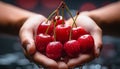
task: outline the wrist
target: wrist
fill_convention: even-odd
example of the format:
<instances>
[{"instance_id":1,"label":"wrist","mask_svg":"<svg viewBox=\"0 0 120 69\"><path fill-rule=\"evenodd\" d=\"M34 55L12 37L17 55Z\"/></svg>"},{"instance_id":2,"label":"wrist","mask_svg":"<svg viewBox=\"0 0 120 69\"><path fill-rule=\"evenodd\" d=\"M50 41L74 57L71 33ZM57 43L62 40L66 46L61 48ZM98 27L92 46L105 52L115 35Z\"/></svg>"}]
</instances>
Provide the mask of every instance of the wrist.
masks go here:
<instances>
[{"instance_id":1,"label":"wrist","mask_svg":"<svg viewBox=\"0 0 120 69\"><path fill-rule=\"evenodd\" d=\"M22 26L28 18L32 16L37 15L37 14L26 11L22 12L21 11L18 15L17 14L15 18L15 15L12 20L11 18L11 26L12 24L11 28L16 29L16 31L15 29L13 34L17 35L16 34L18 35L19 33L19 31Z\"/></svg>"},{"instance_id":2,"label":"wrist","mask_svg":"<svg viewBox=\"0 0 120 69\"><path fill-rule=\"evenodd\" d=\"M20 27L24 24L25 21L30 17L36 15L35 13L31 13L31 12L24 12L24 13L19 13L18 15L16 15L16 19L15 16L13 18L12 21L13 21L13 25L19 25L15 27L18 27L19 26ZM19 16L19 17L18 17Z\"/></svg>"},{"instance_id":3,"label":"wrist","mask_svg":"<svg viewBox=\"0 0 120 69\"><path fill-rule=\"evenodd\" d=\"M0 12L0 16L1 14L0 19L0 33L15 34L15 35L18 34L20 27L24 24L25 20L31 16L35 15L36 14L31 12L17 7L6 3L0 1L0 10L1 8Z\"/></svg>"}]
</instances>

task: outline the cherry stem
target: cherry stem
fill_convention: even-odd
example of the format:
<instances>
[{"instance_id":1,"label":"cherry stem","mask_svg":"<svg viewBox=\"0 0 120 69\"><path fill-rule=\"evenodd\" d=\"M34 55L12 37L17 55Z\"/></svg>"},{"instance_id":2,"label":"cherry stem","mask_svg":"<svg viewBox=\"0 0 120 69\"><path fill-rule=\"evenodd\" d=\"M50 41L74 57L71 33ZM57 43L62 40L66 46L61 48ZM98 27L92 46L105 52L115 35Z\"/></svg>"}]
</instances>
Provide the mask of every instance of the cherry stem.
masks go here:
<instances>
[{"instance_id":1,"label":"cherry stem","mask_svg":"<svg viewBox=\"0 0 120 69\"><path fill-rule=\"evenodd\" d=\"M74 20L76 21L78 17L79 13L77 10L77 12ZM72 29L73 27L76 23L73 23L72 25ZM76 25L76 27L77 27L77 26Z\"/></svg>"},{"instance_id":2,"label":"cherry stem","mask_svg":"<svg viewBox=\"0 0 120 69\"><path fill-rule=\"evenodd\" d=\"M48 23L49 19L56 13L58 13L58 11L63 4L63 1L62 1L57 8L57 9L52 12L48 17L46 23ZM47 34L50 27L51 25L50 23L50 26L49 25L45 33L46 34Z\"/></svg>"},{"instance_id":3,"label":"cherry stem","mask_svg":"<svg viewBox=\"0 0 120 69\"><path fill-rule=\"evenodd\" d=\"M57 18L59 15L59 11L57 11L56 14Z\"/></svg>"},{"instance_id":4,"label":"cherry stem","mask_svg":"<svg viewBox=\"0 0 120 69\"><path fill-rule=\"evenodd\" d=\"M58 9L57 9L54 11L48 16L46 24L47 22L48 24L49 19L56 13L57 13ZM45 33L46 34L47 34L49 29L51 25L51 22L47 29Z\"/></svg>"},{"instance_id":5,"label":"cherry stem","mask_svg":"<svg viewBox=\"0 0 120 69\"><path fill-rule=\"evenodd\" d=\"M62 14L63 20L64 20L64 5L62 3ZM64 21L62 23L63 25L64 23Z\"/></svg>"},{"instance_id":6,"label":"cherry stem","mask_svg":"<svg viewBox=\"0 0 120 69\"><path fill-rule=\"evenodd\" d=\"M78 10L76 14L75 21L76 21L79 14Z\"/></svg>"},{"instance_id":7,"label":"cherry stem","mask_svg":"<svg viewBox=\"0 0 120 69\"><path fill-rule=\"evenodd\" d=\"M71 12L70 11L68 7L65 3L64 1L63 3L67 11L73 20L74 25L75 23L76 28L77 26L73 17Z\"/></svg>"},{"instance_id":8,"label":"cherry stem","mask_svg":"<svg viewBox=\"0 0 120 69\"><path fill-rule=\"evenodd\" d=\"M56 13L57 13L61 6L62 6L63 2L62 0L61 2L57 8L55 9L57 10L55 10L48 16L46 24L47 22L48 24L49 19Z\"/></svg>"},{"instance_id":9,"label":"cherry stem","mask_svg":"<svg viewBox=\"0 0 120 69\"><path fill-rule=\"evenodd\" d=\"M57 8L58 9L60 9L64 2L65 1L61 1L61 2Z\"/></svg>"},{"instance_id":10,"label":"cherry stem","mask_svg":"<svg viewBox=\"0 0 120 69\"><path fill-rule=\"evenodd\" d=\"M54 37L54 41L56 41L56 34L55 30L56 26L56 20L52 21L54 22L54 28L53 33Z\"/></svg>"},{"instance_id":11,"label":"cherry stem","mask_svg":"<svg viewBox=\"0 0 120 69\"><path fill-rule=\"evenodd\" d=\"M69 40L73 39L72 38L72 27L70 30Z\"/></svg>"},{"instance_id":12,"label":"cherry stem","mask_svg":"<svg viewBox=\"0 0 120 69\"><path fill-rule=\"evenodd\" d=\"M48 16L46 24L47 22L48 24L49 19L59 10L57 9L55 10Z\"/></svg>"},{"instance_id":13,"label":"cherry stem","mask_svg":"<svg viewBox=\"0 0 120 69\"><path fill-rule=\"evenodd\" d=\"M72 25L72 27L70 31L69 41L70 39L71 41L72 33L72 28L75 26L73 25L77 23L74 22ZM75 21L77 20L79 13L78 11L76 14ZM78 26L76 26L76 27L77 27Z\"/></svg>"},{"instance_id":14,"label":"cherry stem","mask_svg":"<svg viewBox=\"0 0 120 69\"><path fill-rule=\"evenodd\" d=\"M63 8L64 6L71 17L72 17L73 21L72 28L70 30L69 40L73 39L72 38L72 29L75 23L76 28L77 26L73 17L68 7L63 0L62 0L63 2Z\"/></svg>"}]
</instances>

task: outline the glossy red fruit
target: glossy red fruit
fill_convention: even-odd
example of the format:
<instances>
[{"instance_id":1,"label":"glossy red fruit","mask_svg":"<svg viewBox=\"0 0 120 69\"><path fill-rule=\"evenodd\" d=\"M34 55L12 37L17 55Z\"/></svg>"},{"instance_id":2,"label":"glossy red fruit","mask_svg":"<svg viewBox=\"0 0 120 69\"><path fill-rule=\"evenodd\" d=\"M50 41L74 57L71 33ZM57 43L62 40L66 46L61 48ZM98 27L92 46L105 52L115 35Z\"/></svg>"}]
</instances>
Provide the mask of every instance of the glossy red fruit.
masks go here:
<instances>
[{"instance_id":1,"label":"glossy red fruit","mask_svg":"<svg viewBox=\"0 0 120 69\"><path fill-rule=\"evenodd\" d=\"M75 27L77 28L72 28L72 39L76 40L81 36L89 33L83 28L81 27Z\"/></svg>"},{"instance_id":2,"label":"glossy red fruit","mask_svg":"<svg viewBox=\"0 0 120 69\"><path fill-rule=\"evenodd\" d=\"M65 21L62 16L56 16L55 18L57 22L56 25L56 26L60 24L64 24L65 22Z\"/></svg>"},{"instance_id":3,"label":"glossy red fruit","mask_svg":"<svg viewBox=\"0 0 120 69\"><path fill-rule=\"evenodd\" d=\"M65 20L61 17L63 16L55 16L53 21L55 20L56 22L56 25L55 26L62 24L66 23L65 22ZM53 22L52 23L53 26L55 22Z\"/></svg>"},{"instance_id":4,"label":"glossy red fruit","mask_svg":"<svg viewBox=\"0 0 120 69\"><path fill-rule=\"evenodd\" d=\"M63 44L67 41L69 40L70 30L71 30L71 26L61 24L57 26L56 27L55 31L56 35L56 40L61 42Z\"/></svg>"},{"instance_id":5,"label":"glossy red fruit","mask_svg":"<svg viewBox=\"0 0 120 69\"><path fill-rule=\"evenodd\" d=\"M46 23L46 22L42 22L42 23L40 23L40 25L38 26L38 28L37 28L37 35L39 35L41 33L45 34L46 31L49 26L48 33L47 34L52 35L53 34L53 28L54 28L53 25L50 25L50 22ZM49 27L50 26L50 27Z\"/></svg>"},{"instance_id":6,"label":"glossy red fruit","mask_svg":"<svg viewBox=\"0 0 120 69\"><path fill-rule=\"evenodd\" d=\"M79 55L80 51L81 50L79 46L79 42L76 40L69 40L71 41L67 41L64 45L64 49L68 56L71 57L77 57Z\"/></svg>"},{"instance_id":7,"label":"glossy red fruit","mask_svg":"<svg viewBox=\"0 0 120 69\"><path fill-rule=\"evenodd\" d=\"M46 51L46 47L48 44L48 43L53 41L53 39L50 35L40 34L36 36L35 41L36 48L39 52L44 53Z\"/></svg>"},{"instance_id":8,"label":"glossy red fruit","mask_svg":"<svg viewBox=\"0 0 120 69\"><path fill-rule=\"evenodd\" d=\"M47 57L48 57L55 60L60 60L60 59L62 55L63 46L60 42L56 41L52 42L51 42L47 45L46 52Z\"/></svg>"},{"instance_id":9,"label":"glossy red fruit","mask_svg":"<svg viewBox=\"0 0 120 69\"><path fill-rule=\"evenodd\" d=\"M56 26L62 24L66 23L65 22L64 20L57 20L57 22Z\"/></svg>"},{"instance_id":10,"label":"glossy red fruit","mask_svg":"<svg viewBox=\"0 0 120 69\"><path fill-rule=\"evenodd\" d=\"M94 40L92 36L90 35L84 35L78 38L78 42L80 43L80 50L81 48L80 52L83 53L93 53L94 51Z\"/></svg>"}]
</instances>

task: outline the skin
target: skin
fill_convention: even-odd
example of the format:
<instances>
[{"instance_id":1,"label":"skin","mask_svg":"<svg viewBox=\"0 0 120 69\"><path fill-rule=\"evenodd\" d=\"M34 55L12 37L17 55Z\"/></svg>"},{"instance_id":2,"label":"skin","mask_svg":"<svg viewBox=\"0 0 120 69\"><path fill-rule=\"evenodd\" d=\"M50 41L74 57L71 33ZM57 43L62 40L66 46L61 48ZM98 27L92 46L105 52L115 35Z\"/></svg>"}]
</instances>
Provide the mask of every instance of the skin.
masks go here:
<instances>
[{"instance_id":1,"label":"skin","mask_svg":"<svg viewBox=\"0 0 120 69\"><path fill-rule=\"evenodd\" d=\"M5 33L15 35L19 35L24 52L25 56L31 61L37 63L35 64L41 65L48 68L53 69L64 69L73 68L77 66L81 65L93 60L94 59L100 55L100 53L102 46L102 31L103 33L104 34L118 36L120 35L119 30L118 31L120 24L120 12L119 14L120 8L120 2L117 2L109 5L102 8L87 12L81 12L78 17L76 21L77 26L81 26L85 28L93 37L95 41L95 45L94 54L80 54L79 57L71 59L66 63L62 61L59 61L57 62L36 51L34 40L35 32L36 27L43 21L46 21L46 17L45 17L42 15L27 11L17 7L1 2L0 3L0 9L3 9L1 10L0 11L0 31L1 33ZM72 20L73 19L70 19L66 21L66 24L70 24L69 25L73 23ZM113 10L115 11L110 11ZM12 11L9 11L10 10Z\"/></svg>"},{"instance_id":2,"label":"skin","mask_svg":"<svg viewBox=\"0 0 120 69\"><path fill-rule=\"evenodd\" d=\"M35 13L30 12L20 8L14 6L3 2L1 0L0 3L0 10L1 8L0 13L0 31L1 33L5 33L14 35L18 35L19 33L19 31L21 27L26 19L33 15L35 15Z\"/></svg>"},{"instance_id":3,"label":"skin","mask_svg":"<svg viewBox=\"0 0 120 69\"><path fill-rule=\"evenodd\" d=\"M82 54L78 57L74 59L69 60L67 64L69 68L70 67L72 68L74 67L88 62L94 59L100 55L100 52L102 48L102 35L111 35L116 37L120 37L120 29L119 31L120 27L119 28L120 24L120 12L119 14L120 8L120 1L119 1L115 3L113 3L111 4L101 8L91 11L87 12L89 11L81 12L76 21L76 23L78 26L82 26L84 28L93 36L95 43L94 55ZM68 23L72 23L71 24L73 23L71 18L70 20L69 18ZM110 11L113 10L115 11Z\"/></svg>"},{"instance_id":4,"label":"skin","mask_svg":"<svg viewBox=\"0 0 120 69\"><path fill-rule=\"evenodd\" d=\"M84 28L93 36L95 43L94 55L82 54L78 57L74 59L69 60L67 64L69 68L70 67L72 68L74 67L88 62L96 58L100 55L100 52L102 48L102 35L111 35L116 37L120 37L120 29L119 31L120 27L119 28L120 24L120 12L119 14L120 8L120 1L119 1L115 3L113 3L111 4L95 10L91 11L87 12L89 11L81 12L76 21L76 23L78 26L82 26ZM70 20L69 18L68 23L72 23L71 24L73 23L71 18ZM113 10L115 11L110 11Z\"/></svg>"},{"instance_id":5,"label":"skin","mask_svg":"<svg viewBox=\"0 0 120 69\"><path fill-rule=\"evenodd\" d=\"M88 16L95 21L98 26L102 29L103 33L103 35L107 35L118 36L119 38L120 34L120 29L119 31L120 27L119 28L120 24L120 15L119 10L120 12L120 6L119 8L120 4L120 1L113 3L109 5L103 7L89 12L85 12L82 14L86 14L84 15Z\"/></svg>"},{"instance_id":6,"label":"skin","mask_svg":"<svg viewBox=\"0 0 120 69\"><path fill-rule=\"evenodd\" d=\"M72 68L76 66L83 65L83 64L88 62L94 59L100 55L100 50L102 47L102 31L96 23L89 17L82 14L80 14L77 19L76 22L77 26L80 26L83 27L87 32L91 32L90 33L94 39L95 45L94 54L80 54L79 57L75 58L69 60L67 64L68 66L68 67ZM70 22L72 25L71 21L72 23L72 19L71 19L67 21L68 25Z\"/></svg>"}]
</instances>

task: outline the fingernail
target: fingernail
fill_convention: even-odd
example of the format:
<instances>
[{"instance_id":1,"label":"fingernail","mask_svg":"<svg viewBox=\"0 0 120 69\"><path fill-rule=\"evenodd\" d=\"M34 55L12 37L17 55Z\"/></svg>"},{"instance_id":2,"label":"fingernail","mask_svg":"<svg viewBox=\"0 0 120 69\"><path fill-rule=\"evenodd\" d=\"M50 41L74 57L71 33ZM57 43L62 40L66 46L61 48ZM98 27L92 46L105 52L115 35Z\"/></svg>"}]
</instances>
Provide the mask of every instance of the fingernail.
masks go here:
<instances>
[{"instance_id":1,"label":"fingernail","mask_svg":"<svg viewBox=\"0 0 120 69\"><path fill-rule=\"evenodd\" d=\"M27 47L27 52L31 55L32 55L36 52L35 51L34 47L30 44L28 44Z\"/></svg>"},{"instance_id":2,"label":"fingernail","mask_svg":"<svg viewBox=\"0 0 120 69\"><path fill-rule=\"evenodd\" d=\"M95 54L96 58L98 58L100 54L100 49L98 47Z\"/></svg>"},{"instance_id":3,"label":"fingernail","mask_svg":"<svg viewBox=\"0 0 120 69\"><path fill-rule=\"evenodd\" d=\"M26 49L27 52L29 52L30 44L27 44Z\"/></svg>"},{"instance_id":4,"label":"fingernail","mask_svg":"<svg viewBox=\"0 0 120 69\"><path fill-rule=\"evenodd\" d=\"M27 51L31 56L31 45L29 43L27 46Z\"/></svg>"}]
</instances>

